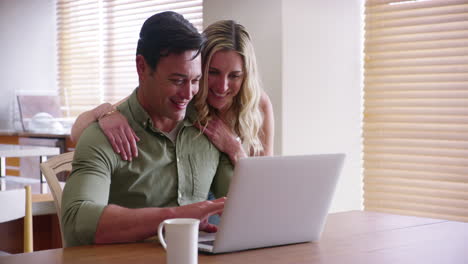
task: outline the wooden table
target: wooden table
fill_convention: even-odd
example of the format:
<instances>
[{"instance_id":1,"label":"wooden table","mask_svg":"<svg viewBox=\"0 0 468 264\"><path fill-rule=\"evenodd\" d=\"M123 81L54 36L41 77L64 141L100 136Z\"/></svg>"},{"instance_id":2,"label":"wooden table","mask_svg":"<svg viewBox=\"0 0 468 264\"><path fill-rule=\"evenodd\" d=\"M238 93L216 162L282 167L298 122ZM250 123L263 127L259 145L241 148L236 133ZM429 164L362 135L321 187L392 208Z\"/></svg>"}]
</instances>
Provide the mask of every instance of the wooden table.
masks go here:
<instances>
[{"instance_id":1,"label":"wooden table","mask_svg":"<svg viewBox=\"0 0 468 264\"><path fill-rule=\"evenodd\" d=\"M199 264L266 263L270 264L303 263L351 264L356 263L363 264L367 263L384 264L421 263L428 264L439 263L447 264L468 263L468 251L466 247L468 240L468 223L457 222L442 220L386 214L373 212L353 211L329 215L326 228L319 243L306 243L216 255L199 254ZM99 245L49 250L4 257L0 257L0 264L47 263L63 263L67 264L80 263L110 263L114 264L127 263L166 263L164 251L158 243L133 243L129 244Z\"/></svg>"}]
</instances>

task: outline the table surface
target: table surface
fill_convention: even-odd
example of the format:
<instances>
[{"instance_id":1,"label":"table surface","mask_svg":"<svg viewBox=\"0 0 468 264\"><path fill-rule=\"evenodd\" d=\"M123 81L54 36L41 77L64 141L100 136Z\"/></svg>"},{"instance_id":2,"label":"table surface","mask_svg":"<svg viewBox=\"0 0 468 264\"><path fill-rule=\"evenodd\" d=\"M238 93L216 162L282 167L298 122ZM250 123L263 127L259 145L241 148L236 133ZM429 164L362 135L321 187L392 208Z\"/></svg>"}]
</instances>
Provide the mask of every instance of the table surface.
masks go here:
<instances>
[{"instance_id":1,"label":"table surface","mask_svg":"<svg viewBox=\"0 0 468 264\"><path fill-rule=\"evenodd\" d=\"M32 185L32 194L33 203L35 202L54 201L48 189L47 184L43 182L41 183L39 179L27 178L27 177L5 176L1 175L4 177L0 177L0 190L7 190L20 188L24 188L24 185ZM21 157L59 155L60 153L60 148L56 147L32 146L28 145L0 144L0 157L3 159L9 157Z\"/></svg>"},{"instance_id":2,"label":"table surface","mask_svg":"<svg viewBox=\"0 0 468 264\"><path fill-rule=\"evenodd\" d=\"M38 146L5 144L0 144L0 157L22 157L39 156L43 156L56 155L60 154L60 149L56 147L48 147Z\"/></svg>"},{"instance_id":3,"label":"table surface","mask_svg":"<svg viewBox=\"0 0 468 264\"><path fill-rule=\"evenodd\" d=\"M32 194L32 203L38 202L53 201L53 198L51 192L47 183L41 183L39 179L35 179L31 178L16 176L5 176L0 178L0 191L10 190L17 189L21 189L27 185L31 186ZM61 182L62 185L66 184Z\"/></svg>"},{"instance_id":4,"label":"table surface","mask_svg":"<svg viewBox=\"0 0 468 264\"><path fill-rule=\"evenodd\" d=\"M425 263L440 263L447 264L468 263L468 251L465 246L468 241L468 223L416 217L395 215L364 211L351 211L329 215L325 229L320 242L312 243L304 243L216 255L199 254L199 263L203 264L264 263L272 264L295 263L325 263L329 264L340 263L355 264L377 263L381 264L392 263ZM85 246L61 249L57 249L0 257L0 264L31 263L64 263L68 264L81 263L110 263L114 264L127 263L166 263L164 251L160 245L154 242L139 243Z\"/></svg>"},{"instance_id":5,"label":"table surface","mask_svg":"<svg viewBox=\"0 0 468 264\"><path fill-rule=\"evenodd\" d=\"M5 191L15 189L21 189L27 185L31 186L32 194L32 205L33 215L54 214L56 213L54 202L53 204L54 199L47 183L42 183L37 179L27 178L15 176L6 176L4 177L0 177L0 191Z\"/></svg>"}]
</instances>

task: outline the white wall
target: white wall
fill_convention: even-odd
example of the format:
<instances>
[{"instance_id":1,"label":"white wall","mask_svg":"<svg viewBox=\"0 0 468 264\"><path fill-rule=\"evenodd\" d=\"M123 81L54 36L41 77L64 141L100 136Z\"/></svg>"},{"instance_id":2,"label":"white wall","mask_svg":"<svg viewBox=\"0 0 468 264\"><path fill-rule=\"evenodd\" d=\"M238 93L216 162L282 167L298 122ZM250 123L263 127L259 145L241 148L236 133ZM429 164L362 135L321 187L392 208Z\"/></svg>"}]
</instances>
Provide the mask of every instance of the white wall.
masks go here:
<instances>
[{"instance_id":1,"label":"white wall","mask_svg":"<svg viewBox=\"0 0 468 264\"><path fill-rule=\"evenodd\" d=\"M298 154L344 152L347 156L332 208L333 211L360 209L362 204L361 161L361 66L362 57L361 36L361 0L337 0L317 1L295 0L284 2L282 10L283 28L283 114L283 153L287 155Z\"/></svg>"},{"instance_id":2,"label":"white wall","mask_svg":"<svg viewBox=\"0 0 468 264\"><path fill-rule=\"evenodd\" d=\"M296 0L237 0L204 0L204 25L220 19L234 19L245 25L253 37L263 81L273 103L276 124L275 153L285 155L343 152L348 155L332 206L332 211L342 211L362 208L361 150L361 72L362 50L361 0L330 0L326 1Z\"/></svg>"},{"instance_id":3,"label":"white wall","mask_svg":"<svg viewBox=\"0 0 468 264\"><path fill-rule=\"evenodd\" d=\"M56 94L56 61L55 4L55 0L0 0L0 58L0 92L3 98L3 102L7 101L9 104L1 104L0 113L0 129L5 128L12 128L11 120L16 108L16 102L15 95L20 94Z\"/></svg>"},{"instance_id":4,"label":"white wall","mask_svg":"<svg viewBox=\"0 0 468 264\"><path fill-rule=\"evenodd\" d=\"M278 155L282 153L282 146L281 142L282 134L282 122L281 118L282 106L281 87L282 81L281 66L282 57L280 54L282 48L281 35L281 0L257 0L253 1L247 0L204 0L203 5L203 19L204 27L218 20L227 19L232 19L245 26L251 35L257 59L259 71L261 76L263 87L271 99L275 115L275 133L274 152Z\"/></svg>"}]
</instances>

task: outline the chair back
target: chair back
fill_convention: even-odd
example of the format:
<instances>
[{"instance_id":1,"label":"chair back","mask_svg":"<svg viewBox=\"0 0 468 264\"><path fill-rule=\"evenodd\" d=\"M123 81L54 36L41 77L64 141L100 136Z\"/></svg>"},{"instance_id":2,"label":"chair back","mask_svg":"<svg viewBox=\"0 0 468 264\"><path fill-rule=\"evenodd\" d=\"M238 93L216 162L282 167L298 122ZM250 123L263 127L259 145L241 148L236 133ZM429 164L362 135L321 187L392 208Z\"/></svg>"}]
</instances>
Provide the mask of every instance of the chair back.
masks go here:
<instances>
[{"instance_id":1,"label":"chair back","mask_svg":"<svg viewBox=\"0 0 468 264\"><path fill-rule=\"evenodd\" d=\"M31 188L28 184L24 189L17 189L2 191L0 191L0 202L1 206L0 215L0 223L6 222L22 218L24 218L24 251L25 253L33 251L33 240L32 217L32 207Z\"/></svg>"},{"instance_id":2,"label":"chair back","mask_svg":"<svg viewBox=\"0 0 468 264\"><path fill-rule=\"evenodd\" d=\"M61 203L63 187L63 182L62 184L58 181L57 174L64 172L70 172L72 168L72 163L74 152L69 152L52 157L45 162L40 164L41 170L45 177L54 199L54 202L58 216L61 234L62 239L62 243L64 243L63 231L62 227L61 216Z\"/></svg>"}]
</instances>

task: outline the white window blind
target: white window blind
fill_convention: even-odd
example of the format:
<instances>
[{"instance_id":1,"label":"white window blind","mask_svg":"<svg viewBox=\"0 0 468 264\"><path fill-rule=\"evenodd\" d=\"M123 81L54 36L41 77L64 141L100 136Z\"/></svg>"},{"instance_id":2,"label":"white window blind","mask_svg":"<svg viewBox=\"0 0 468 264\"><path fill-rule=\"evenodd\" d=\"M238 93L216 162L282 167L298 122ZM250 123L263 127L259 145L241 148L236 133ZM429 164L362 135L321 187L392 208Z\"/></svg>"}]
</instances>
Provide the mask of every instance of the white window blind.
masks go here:
<instances>
[{"instance_id":1,"label":"white window blind","mask_svg":"<svg viewBox=\"0 0 468 264\"><path fill-rule=\"evenodd\" d=\"M153 14L165 11L174 11L180 13L201 31L202 27L202 0L194 1L172 0L57 0L58 63L58 82L62 103L69 116L76 116L82 112L90 109L103 102L109 102L114 103L129 95L138 84L138 79L135 66L135 53L140 29L144 21Z\"/></svg>"},{"instance_id":2,"label":"white window blind","mask_svg":"<svg viewBox=\"0 0 468 264\"><path fill-rule=\"evenodd\" d=\"M364 122L363 132L364 144L364 208L369 210L463 221L468 221L468 0L437 0L415 1L367 0L365 8L365 55Z\"/></svg>"}]
</instances>

